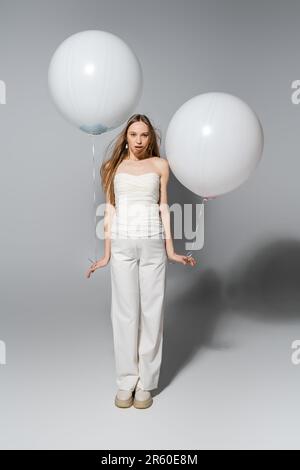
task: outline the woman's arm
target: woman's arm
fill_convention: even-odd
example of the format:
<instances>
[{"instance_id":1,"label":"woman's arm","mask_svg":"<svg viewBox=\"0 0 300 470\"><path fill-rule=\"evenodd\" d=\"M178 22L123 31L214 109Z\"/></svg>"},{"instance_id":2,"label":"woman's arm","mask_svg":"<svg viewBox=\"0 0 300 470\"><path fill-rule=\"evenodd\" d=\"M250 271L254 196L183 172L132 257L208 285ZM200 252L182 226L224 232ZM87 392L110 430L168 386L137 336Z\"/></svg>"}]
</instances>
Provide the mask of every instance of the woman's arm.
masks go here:
<instances>
[{"instance_id":1,"label":"woman's arm","mask_svg":"<svg viewBox=\"0 0 300 470\"><path fill-rule=\"evenodd\" d=\"M111 231L112 221L115 214L115 207L111 204L109 196L109 194L107 191L106 196L106 203L104 215L104 258L108 261L109 261L111 254Z\"/></svg>"},{"instance_id":2,"label":"woman's arm","mask_svg":"<svg viewBox=\"0 0 300 470\"><path fill-rule=\"evenodd\" d=\"M170 212L168 202L167 192L167 188L169 177L169 164L167 160L159 158L160 162L161 178L160 195L160 199L159 204L161 217L165 232L166 245L166 249L167 255L169 260L187 265L193 266L196 264L196 260L191 256L182 255L175 253L171 231L170 216Z\"/></svg>"},{"instance_id":3,"label":"woman's arm","mask_svg":"<svg viewBox=\"0 0 300 470\"><path fill-rule=\"evenodd\" d=\"M108 192L106 195L106 203L104 215L104 253L103 257L93 263L89 268L86 274L86 277L89 278L94 271L99 268L104 267L108 264L111 256L111 231L112 219L115 213L115 208L110 202Z\"/></svg>"},{"instance_id":4,"label":"woman's arm","mask_svg":"<svg viewBox=\"0 0 300 470\"><path fill-rule=\"evenodd\" d=\"M167 189L169 178L169 165L166 159L161 159L160 166L161 176L160 183L161 181L160 188L160 196L159 207L162 221L165 233L166 245L166 251L169 257L174 254L174 249L171 231L170 216L170 212L168 202Z\"/></svg>"}]
</instances>

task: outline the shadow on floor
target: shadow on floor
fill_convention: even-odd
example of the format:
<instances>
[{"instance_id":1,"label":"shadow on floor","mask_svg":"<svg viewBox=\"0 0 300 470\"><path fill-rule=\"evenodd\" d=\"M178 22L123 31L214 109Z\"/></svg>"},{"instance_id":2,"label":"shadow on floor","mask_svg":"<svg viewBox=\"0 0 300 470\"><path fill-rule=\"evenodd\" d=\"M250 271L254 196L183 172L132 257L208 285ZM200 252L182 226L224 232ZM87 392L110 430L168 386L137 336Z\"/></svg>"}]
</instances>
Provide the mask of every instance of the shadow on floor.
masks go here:
<instances>
[{"instance_id":1,"label":"shadow on floor","mask_svg":"<svg viewBox=\"0 0 300 470\"><path fill-rule=\"evenodd\" d=\"M285 322L300 319L300 242L293 240L283 240L270 243L238 259L238 265L234 265L226 274L226 278L222 279L215 270L209 269L203 271L191 288L178 298L167 301L164 328L163 358L159 386L155 394L160 393L193 358L203 347L212 347L216 349L227 349L230 345L217 343L214 338L214 333L221 316L225 314L227 310L235 311L239 314L250 316L255 320L260 321Z\"/></svg>"}]
</instances>

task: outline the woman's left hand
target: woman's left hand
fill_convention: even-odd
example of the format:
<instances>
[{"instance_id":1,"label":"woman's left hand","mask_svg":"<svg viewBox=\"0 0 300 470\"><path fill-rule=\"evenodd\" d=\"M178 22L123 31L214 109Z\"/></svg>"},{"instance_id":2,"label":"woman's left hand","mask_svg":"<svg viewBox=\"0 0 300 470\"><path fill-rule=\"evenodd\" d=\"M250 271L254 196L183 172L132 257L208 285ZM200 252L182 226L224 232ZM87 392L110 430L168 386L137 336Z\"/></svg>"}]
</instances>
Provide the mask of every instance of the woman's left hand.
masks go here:
<instances>
[{"instance_id":1,"label":"woman's left hand","mask_svg":"<svg viewBox=\"0 0 300 470\"><path fill-rule=\"evenodd\" d=\"M177 262L186 265L195 266L196 262L196 260L191 256L181 255L174 252L173 254L168 255L168 259L171 261Z\"/></svg>"}]
</instances>

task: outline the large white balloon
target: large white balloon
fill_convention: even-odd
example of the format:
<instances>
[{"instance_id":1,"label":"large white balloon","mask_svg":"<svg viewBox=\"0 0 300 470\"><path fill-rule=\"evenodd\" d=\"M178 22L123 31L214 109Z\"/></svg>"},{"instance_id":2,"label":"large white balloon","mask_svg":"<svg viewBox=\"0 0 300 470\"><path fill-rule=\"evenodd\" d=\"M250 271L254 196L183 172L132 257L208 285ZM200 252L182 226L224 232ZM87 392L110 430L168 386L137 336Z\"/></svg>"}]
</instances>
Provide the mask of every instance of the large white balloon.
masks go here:
<instances>
[{"instance_id":1,"label":"large white balloon","mask_svg":"<svg viewBox=\"0 0 300 470\"><path fill-rule=\"evenodd\" d=\"M90 30L77 33L69 37L61 43L54 53L50 62L48 73L48 83L54 102L63 116L82 130L90 134L100 134L121 125L133 111L139 100L142 92L142 68L136 56L126 43L117 36L109 32L94 30Z\"/></svg>"},{"instance_id":2,"label":"large white balloon","mask_svg":"<svg viewBox=\"0 0 300 470\"><path fill-rule=\"evenodd\" d=\"M228 192L240 186L251 174L260 160L263 149L263 129L255 112L243 101L237 97L230 94L219 92L208 92L194 97L186 102L176 111L169 124L166 135L166 155L173 173L182 184L195 193L203 197L217 196Z\"/></svg>"}]
</instances>

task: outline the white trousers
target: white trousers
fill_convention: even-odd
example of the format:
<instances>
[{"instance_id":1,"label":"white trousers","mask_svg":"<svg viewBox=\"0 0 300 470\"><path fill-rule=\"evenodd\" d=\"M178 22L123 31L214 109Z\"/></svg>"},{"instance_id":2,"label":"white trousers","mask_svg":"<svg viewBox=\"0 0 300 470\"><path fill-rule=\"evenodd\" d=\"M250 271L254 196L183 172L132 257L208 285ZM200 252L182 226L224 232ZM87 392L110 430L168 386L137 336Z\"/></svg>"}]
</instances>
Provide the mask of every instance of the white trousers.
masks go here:
<instances>
[{"instance_id":1,"label":"white trousers","mask_svg":"<svg viewBox=\"0 0 300 470\"><path fill-rule=\"evenodd\" d=\"M136 385L145 390L157 389L162 356L163 328L163 322L165 302L167 259L164 239L153 238L119 239L111 239L111 257L110 261L111 273L111 318L112 322L117 383L118 388L133 391Z\"/></svg>"}]
</instances>

